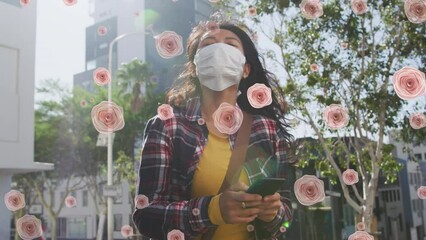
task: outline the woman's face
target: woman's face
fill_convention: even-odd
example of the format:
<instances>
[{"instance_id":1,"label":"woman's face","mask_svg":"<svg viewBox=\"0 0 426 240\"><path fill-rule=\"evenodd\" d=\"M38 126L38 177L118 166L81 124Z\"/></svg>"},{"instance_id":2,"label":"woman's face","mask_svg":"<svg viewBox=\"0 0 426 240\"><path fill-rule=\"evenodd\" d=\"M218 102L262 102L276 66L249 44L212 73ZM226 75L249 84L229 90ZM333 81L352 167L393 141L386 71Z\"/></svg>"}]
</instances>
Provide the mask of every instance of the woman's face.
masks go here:
<instances>
[{"instance_id":1,"label":"woman's face","mask_svg":"<svg viewBox=\"0 0 426 240\"><path fill-rule=\"evenodd\" d=\"M242 43L238 36L232 32L228 30L222 29L217 29L219 30L214 30L206 32L201 38L201 40L199 44L198 49L200 49L206 46L217 43L224 43L234 47L240 50L243 55L244 55L244 51Z\"/></svg>"}]
</instances>

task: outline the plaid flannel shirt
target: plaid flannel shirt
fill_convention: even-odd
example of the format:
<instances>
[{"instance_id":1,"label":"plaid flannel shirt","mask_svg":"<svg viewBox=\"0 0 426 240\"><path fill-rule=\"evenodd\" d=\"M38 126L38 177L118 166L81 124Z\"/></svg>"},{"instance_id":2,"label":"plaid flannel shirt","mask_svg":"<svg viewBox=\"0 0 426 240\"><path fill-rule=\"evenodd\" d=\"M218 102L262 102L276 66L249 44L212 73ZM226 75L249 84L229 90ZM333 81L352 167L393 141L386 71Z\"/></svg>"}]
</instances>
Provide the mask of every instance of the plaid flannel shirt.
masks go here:
<instances>
[{"instance_id":1,"label":"plaid flannel shirt","mask_svg":"<svg viewBox=\"0 0 426 240\"><path fill-rule=\"evenodd\" d=\"M167 233L175 228L185 233L185 239L190 239L205 232L214 225L210 220L208 214L208 209L210 201L213 196L207 196L191 198L191 185L195 171L207 141L208 131L206 125L200 125L197 120L201 118L199 97L189 100L185 109L174 109L174 117L164 121L156 116L150 119L145 129L137 190L137 194L142 194L148 197L149 205L142 209L135 209L133 219L138 229L143 235L156 239L167 239ZM290 167L286 151L287 145L282 137L283 132L276 127L275 121L261 115L254 115L249 144L244 168L248 175L250 184L260 178L267 177L278 177L285 178ZM256 237L262 239L282 239L283 233L282 223L292 221L292 212L290 200L290 186L286 183L280 191L281 199L283 204L274 220L270 222L264 222L260 220L254 221ZM236 139L236 133L228 137L232 150Z\"/></svg>"}]
</instances>

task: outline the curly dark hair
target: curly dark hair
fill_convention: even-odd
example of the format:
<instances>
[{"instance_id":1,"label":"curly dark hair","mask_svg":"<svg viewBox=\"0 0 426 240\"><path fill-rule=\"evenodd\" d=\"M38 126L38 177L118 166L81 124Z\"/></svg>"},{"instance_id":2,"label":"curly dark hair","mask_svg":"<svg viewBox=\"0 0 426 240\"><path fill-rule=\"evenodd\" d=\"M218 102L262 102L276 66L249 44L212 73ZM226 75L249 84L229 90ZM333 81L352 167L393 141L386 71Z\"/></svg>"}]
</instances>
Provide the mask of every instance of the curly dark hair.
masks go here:
<instances>
[{"instance_id":1,"label":"curly dark hair","mask_svg":"<svg viewBox=\"0 0 426 240\"><path fill-rule=\"evenodd\" d=\"M237 103L242 110L249 113L266 116L275 120L280 128L285 131L288 126L285 120L284 116L286 109L286 104L283 92L275 76L264 68L261 59L255 45L250 36L252 33L244 24L228 21L213 22L220 29L229 30L238 36L242 43L246 60L246 63L250 64L250 74L242 81L240 81L239 88L240 94L237 99ZM170 104L176 107L180 107L189 98L197 96L202 97L199 80L196 75L196 67L193 61L200 42L201 37L210 29L211 22L205 21L194 27L187 41L187 53L188 61L185 65L184 70L176 80L166 95L166 101ZM247 94L247 89L256 83L261 83L272 89L272 103L268 106L258 109L252 107L248 101ZM288 134L288 140L292 140L292 136Z\"/></svg>"}]
</instances>

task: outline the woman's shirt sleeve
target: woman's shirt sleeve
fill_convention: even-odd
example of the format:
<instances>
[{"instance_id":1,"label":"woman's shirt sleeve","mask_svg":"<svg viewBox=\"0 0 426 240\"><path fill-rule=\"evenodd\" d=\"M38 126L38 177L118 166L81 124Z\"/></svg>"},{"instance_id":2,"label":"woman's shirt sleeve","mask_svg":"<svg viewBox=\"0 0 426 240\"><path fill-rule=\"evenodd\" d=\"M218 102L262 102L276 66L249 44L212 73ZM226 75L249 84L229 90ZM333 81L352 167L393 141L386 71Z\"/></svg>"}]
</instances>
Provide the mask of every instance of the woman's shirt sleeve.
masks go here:
<instances>
[{"instance_id":1,"label":"woman's shirt sleeve","mask_svg":"<svg viewBox=\"0 0 426 240\"><path fill-rule=\"evenodd\" d=\"M195 236L206 231L208 227L213 226L208 215L208 207L211 200L211 196L199 197L183 201L179 201L183 196L175 196L180 193L176 188L177 179L173 179L174 174L172 174L173 148L173 134L177 124L175 117L164 121L156 117L149 121L145 130L139 173L137 193L147 196L150 204L142 209L136 209L133 215L133 219L139 231L145 236L157 239L166 239L167 233L172 230L177 229L183 232L186 237Z\"/></svg>"}]
</instances>

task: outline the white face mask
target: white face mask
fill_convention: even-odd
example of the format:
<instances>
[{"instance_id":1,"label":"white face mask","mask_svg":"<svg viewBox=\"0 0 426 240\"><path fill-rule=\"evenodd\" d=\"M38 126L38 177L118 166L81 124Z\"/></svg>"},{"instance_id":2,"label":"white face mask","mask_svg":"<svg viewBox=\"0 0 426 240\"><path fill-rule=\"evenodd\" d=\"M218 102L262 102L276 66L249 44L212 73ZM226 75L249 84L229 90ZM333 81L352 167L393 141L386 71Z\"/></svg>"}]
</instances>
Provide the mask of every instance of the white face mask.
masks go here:
<instances>
[{"instance_id":1,"label":"white face mask","mask_svg":"<svg viewBox=\"0 0 426 240\"><path fill-rule=\"evenodd\" d=\"M199 49L194 57L194 63L196 66L196 73L201 84L214 91L222 91L231 86L239 84L243 73L244 66L246 59L239 49L224 43L215 43Z\"/></svg>"}]
</instances>

